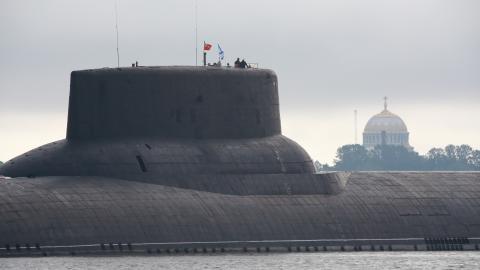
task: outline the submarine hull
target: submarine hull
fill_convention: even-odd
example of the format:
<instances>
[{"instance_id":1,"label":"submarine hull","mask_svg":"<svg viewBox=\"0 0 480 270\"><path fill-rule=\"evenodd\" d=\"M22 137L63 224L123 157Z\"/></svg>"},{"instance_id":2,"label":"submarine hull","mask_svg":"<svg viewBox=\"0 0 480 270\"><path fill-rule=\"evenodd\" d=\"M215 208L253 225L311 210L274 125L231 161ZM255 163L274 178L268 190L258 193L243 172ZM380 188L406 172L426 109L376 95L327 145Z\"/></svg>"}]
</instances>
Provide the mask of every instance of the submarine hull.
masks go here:
<instances>
[{"instance_id":1,"label":"submarine hull","mask_svg":"<svg viewBox=\"0 0 480 270\"><path fill-rule=\"evenodd\" d=\"M234 195L188 189L148 183L90 176L74 177L69 176L4 179L0 179L0 196L1 200L0 231L3 243L0 254L8 256L17 255L78 253L159 252L177 252L245 250L268 249L281 251L314 249L327 250L382 249L387 250L468 249L478 248L480 232L480 173L438 172L358 172L351 175L340 193L334 194L272 195Z\"/></svg>"},{"instance_id":2,"label":"submarine hull","mask_svg":"<svg viewBox=\"0 0 480 270\"><path fill-rule=\"evenodd\" d=\"M480 173L406 172L402 173L354 172L315 173L311 158L302 147L281 133L277 75L272 70L207 67L135 67L73 71L71 77L68 122L66 138L37 148L0 165L0 199L0 256L131 253L214 252L232 250L248 251L377 250L436 250L478 249L480 232Z\"/></svg>"}]
</instances>

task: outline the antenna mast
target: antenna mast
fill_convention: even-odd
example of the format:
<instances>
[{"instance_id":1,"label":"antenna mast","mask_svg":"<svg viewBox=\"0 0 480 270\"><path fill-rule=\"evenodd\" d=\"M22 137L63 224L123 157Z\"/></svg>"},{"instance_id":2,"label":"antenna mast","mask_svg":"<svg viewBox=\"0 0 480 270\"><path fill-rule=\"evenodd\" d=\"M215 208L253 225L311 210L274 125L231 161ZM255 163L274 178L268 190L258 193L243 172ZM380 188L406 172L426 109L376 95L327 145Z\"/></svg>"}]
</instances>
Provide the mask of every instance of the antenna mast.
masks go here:
<instances>
[{"instance_id":1,"label":"antenna mast","mask_svg":"<svg viewBox=\"0 0 480 270\"><path fill-rule=\"evenodd\" d=\"M197 22L198 16L198 0L195 0L195 65L198 66L198 20Z\"/></svg>"},{"instance_id":2,"label":"antenna mast","mask_svg":"<svg viewBox=\"0 0 480 270\"><path fill-rule=\"evenodd\" d=\"M116 37L116 43L117 61L117 66L119 69L119 58L120 60L119 53L119 40L118 23L118 15L117 0L115 0L115 19Z\"/></svg>"},{"instance_id":3,"label":"antenna mast","mask_svg":"<svg viewBox=\"0 0 480 270\"><path fill-rule=\"evenodd\" d=\"M354 140L355 144L358 144L357 137L357 111L355 108L354 113Z\"/></svg>"}]
</instances>

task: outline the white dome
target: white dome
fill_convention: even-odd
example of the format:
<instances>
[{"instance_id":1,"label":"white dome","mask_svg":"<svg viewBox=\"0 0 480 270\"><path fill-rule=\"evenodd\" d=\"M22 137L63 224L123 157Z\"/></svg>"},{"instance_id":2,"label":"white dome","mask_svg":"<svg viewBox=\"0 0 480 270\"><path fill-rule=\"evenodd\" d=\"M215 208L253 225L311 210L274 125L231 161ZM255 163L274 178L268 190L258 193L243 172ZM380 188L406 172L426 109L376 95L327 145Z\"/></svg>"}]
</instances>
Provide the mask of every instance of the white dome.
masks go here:
<instances>
[{"instance_id":1,"label":"white dome","mask_svg":"<svg viewBox=\"0 0 480 270\"><path fill-rule=\"evenodd\" d=\"M407 127L402 119L398 116L385 109L381 113L377 114L370 118L365 127L364 133L380 133L384 131L387 133L408 133Z\"/></svg>"}]
</instances>

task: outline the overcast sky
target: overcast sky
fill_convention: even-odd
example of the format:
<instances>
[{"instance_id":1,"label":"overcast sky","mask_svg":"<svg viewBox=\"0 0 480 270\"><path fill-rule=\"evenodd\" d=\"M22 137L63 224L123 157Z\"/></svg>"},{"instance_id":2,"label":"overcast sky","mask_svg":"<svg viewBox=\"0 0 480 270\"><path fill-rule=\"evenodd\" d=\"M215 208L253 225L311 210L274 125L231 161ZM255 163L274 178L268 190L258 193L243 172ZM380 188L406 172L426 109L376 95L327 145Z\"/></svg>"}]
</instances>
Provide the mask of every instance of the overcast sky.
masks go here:
<instances>
[{"instance_id":1,"label":"overcast sky","mask_svg":"<svg viewBox=\"0 0 480 270\"><path fill-rule=\"evenodd\" d=\"M359 112L358 138L369 117L383 109L383 96L389 96L389 109L402 117L410 131L411 145L422 154L431 147L465 143L480 149L480 1L476 0L310 0L283 1L275 0L198 0L198 43L205 41L221 45L229 62L239 57L276 71L279 79L283 133L304 146L314 159L331 163L338 146L354 142L353 109ZM69 87L69 75L72 70L116 66L115 1L81 0L76 1L56 0L0 0L0 160L5 161L33 147L65 137ZM195 0L118 0L120 48L120 65L127 66L137 60L142 65L195 65ZM216 58L212 53L210 62Z\"/></svg>"}]
</instances>

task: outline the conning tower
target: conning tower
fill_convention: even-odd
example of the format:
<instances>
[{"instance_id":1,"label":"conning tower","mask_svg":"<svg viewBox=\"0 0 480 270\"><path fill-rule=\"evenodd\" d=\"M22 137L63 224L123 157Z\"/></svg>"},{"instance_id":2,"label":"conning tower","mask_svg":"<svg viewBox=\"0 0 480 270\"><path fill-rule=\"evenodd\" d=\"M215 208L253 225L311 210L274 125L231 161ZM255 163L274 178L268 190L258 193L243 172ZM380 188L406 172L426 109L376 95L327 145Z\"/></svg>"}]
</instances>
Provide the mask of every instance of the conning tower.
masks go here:
<instances>
[{"instance_id":1,"label":"conning tower","mask_svg":"<svg viewBox=\"0 0 480 270\"><path fill-rule=\"evenodd\" d=\"M28 176L103 176L134 180L161 182L160 178L165 175L260 174L314 174L314 168L310 157L299 145L281 134L277 76L272 70L198 67L133 67L129 68L109 68L77 71L71 72L71 80L67 134L66 139L42 146L12 160L0 169L0 174L13 177Z\"/></svg>"},{"instance_id":2,"label":"conning tower","mask_svg":"<svg viewBox=\"0 0 480 270\"><path fill-rule=\"evenodd\" d=\"M105 69L74 71L71 75L71 87L67 139L89 140L103 138L111 138L147 136L160 138L187 139L242 139L267 137L281 134L277 80L276 74L272 70L249 69L178 67L138 67L123 69Z\"/></svg>"}]
</instances>

